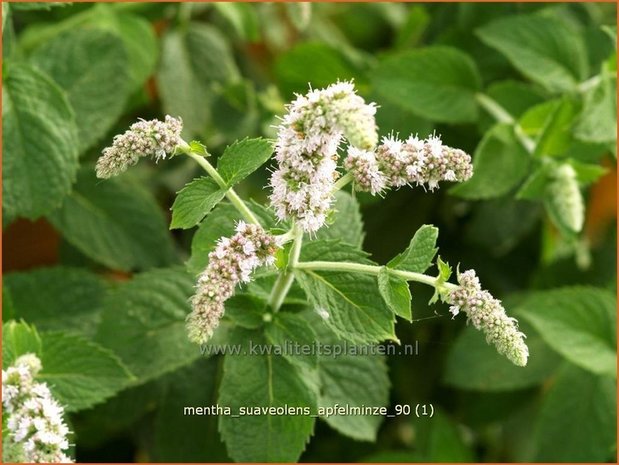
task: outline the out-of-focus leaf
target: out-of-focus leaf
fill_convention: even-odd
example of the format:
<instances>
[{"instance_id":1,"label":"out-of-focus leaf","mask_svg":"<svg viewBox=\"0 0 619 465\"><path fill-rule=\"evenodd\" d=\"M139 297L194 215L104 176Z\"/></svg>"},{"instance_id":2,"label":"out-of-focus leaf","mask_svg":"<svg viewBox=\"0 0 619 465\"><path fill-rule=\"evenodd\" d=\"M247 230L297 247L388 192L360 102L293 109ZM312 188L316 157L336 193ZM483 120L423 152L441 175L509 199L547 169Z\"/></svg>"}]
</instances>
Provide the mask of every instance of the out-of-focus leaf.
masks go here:
<instances>
[{"instance_id":1,"label":"out-of-focus leaf","mask_svg":"<svg viewBox=\"0 0 619 465\"><path fill-rule=\"evenodd\" d=\"M529 297L519 306L517 313L534 327L549 346L573 363L598 375L616 376L616 335L614 331L616 324L616 299L613 294L605 290L587 287L573 287L535 293Z\"/></svg>"},{"instance_id":2,"label":"out-of-focus leaf","mask_svg":"<svg viewBox=\"0 0 619 465\"><path fill-rule=\"evenodd\" d=\"M173 243L167 229L165 220L159 207L149 193L126 178L101 181L96 179L92 167L86 167L79 173L78 180L73 193L66 198L61 208L47 216L55 228L59 230L68 241L88 257L111 268L122 270L142 269L174 263Z\"/></svg>"},{"instance_id":3,"label":"out-of-focus leaf","mask_svg":"<svg viewBox=\"0 0 619 465\"><path fill-rule=\"evenodd\" d=\"M552 91L565 91L574 89L579 82L586 77L588 70L586 50L581 35L566 23L556 18L530 15L523 15L498 19L478 29L477 33L483 42L503 53L521 73Z\"/></svg>"},{"instance_id":4,"label":"out-of-focus leaf","mask_svg":"<svg viewBox=\"0 0 619 465\"><path fill-rule=\"evenodd\" d=\"M526 343L529 348L530 358L526 367L519 367L514 365L502 355L498 354L495 348L487 343L483 335L477 329L470 327L466 328L458 338L450 351L444 375L444 382L457 388L484 391L506 391L526 388L540 384L554 374L561 362L561 358L548 347L537 333L528 325L522 325L521 330L527 335Z\"/></svg>"},{"instance_id":5,"label":"out-of-focus leaf","mask_svg":"<svg viewBox=\"0 0 619 465\"><path fill-rule=\"evenodd\" d=\"M481 86L480 77L475 64L469 56L455 48L434 46L418 50L397 53L386 57L373 72L372 81L376 89L384 98L409 110L420 116L434 121L452 123L472 122L477 119L478 113L475 95Z\"/></svg>"},{"instance_id":6,"label":"out-of-focus leaf","mask_svg":"<svg viewBox=\"0 0 619 465\"><path fill-rule=\"evenodd\" d=\"M98 30L77 29L60 35L38 47L32 55L32 63L47 73L64 89L75 112L79 138L79 150L83 152L103 137L120 116L123 110L131 89L128 68L128 57L122 40L113 34Z\"/></svg>"},{"instance_id":7,"label":"out-of-focus leaf","mask_svg":"<svg viewBox=\"0 0 619 465\"><path fill-rule=\"evenodd\" d=\"M21 216L31 219L35 219L58 207L64 198L70 191L78 170L77 129L73 111L64 93L50 78L28 65L5 63L3 82L3 155L2 159L3 179L3 212L6 217L11 218Z\"/></svg>"},{"instance_id":8,"label":"out-of-focus leaf","mask_svg":"<svg viewBox=\"0 0 619 465\"><path fill-rule=\"evenodd\" d=\"M498 197L508 192L520 182L528 172L530 160L530 156L517 139L511 126L502 124L496 126L486 134L478 146L474 155L473 166L473 177L467 181L451 189L450 192L461 197L472 199L484 199Z\"/></svg>"},{"instance_id":9,"label":"out-of-focus leaf","mask_svg":"<svg viewBox=\"0 0 619 465\"><path fill-rule=\"evenodd\" d=\"M571 365L566 365L545 396L534 432L535 442L535 452L532 459L538 462L583 462L587 461L596 462L612 461L616 452L616 380L607 377L597 376Z\"/></svg>"},{"instance_id":10,"label":"out-of-focus leaf","mask_svg":"<svg viewBox=\"0 0 619 465\"><path fill-rule=\"evenodd\" d=\"M61 332L42 333L42 342L43 350L41 359L42 367L39 378L48 384L55 398L64 405L68 411L75 411L88 408L107 399L128 385L132 378L128 370L112 352L81 336L68 334Z\"/></svg>"},{"instance_id":11,"label":"out-of-focus leaf","mask_svg":"<svg viewBox=\"0 0 619 465\"><path fill-rule=\"evenodd\" d=\"M5 274L3 285L10 293L13 304L14 315L36 325L41 331L52 330L61 330L67 332L75 332L88 336L93 335L97 323L106 286L102 279L96 275L84 269L59 267L37 269L32 271Z\"/></svg>"}]
</instances>

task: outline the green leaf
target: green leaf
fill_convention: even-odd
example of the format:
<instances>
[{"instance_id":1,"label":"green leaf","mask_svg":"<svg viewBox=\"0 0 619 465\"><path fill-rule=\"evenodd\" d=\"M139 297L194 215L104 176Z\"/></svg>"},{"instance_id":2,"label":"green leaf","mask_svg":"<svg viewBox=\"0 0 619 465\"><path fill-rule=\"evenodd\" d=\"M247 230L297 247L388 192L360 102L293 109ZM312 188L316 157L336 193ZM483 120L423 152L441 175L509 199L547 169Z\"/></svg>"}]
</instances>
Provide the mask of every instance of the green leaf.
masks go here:
<instances>
[{"instance_id":1,"label":"green leaf","mask_svg":"<svg viewBox=\"0 0 619 465\"><path fill-rule=\"evenodd\" d=\"M616 93L617 83L616 78L603 78L599 84L585 93L583 110L574 130L575 137L581 140L591 142L608 142L616 141L617 137L617 102Z\"/></svg>"},{"instance_id":2,"label":"green leaf","mask_svg":"<svg viewBox=\"0 0 619 465\"><path fill-rule=\"evenodd\" d=\"M310 351L316 340L316 335L313 329L305 319L297 314L280 312L273 315L273 321L265 326L265 336L270 343L282 350L282 355L292 364L297 366L301 369L312 369L316 368L318 361L317 353ZM306 350L307 354L302 351Z\"/></svg>"},{"instance_id":3,"label":"green leaf","mask_svg":"<svg viewBox=\"0 0 619 465\"><path fill-rule=\"evenodd\" d=\"M581 80L586 78L588 70L587 58L585 46L581 35L570 27L567 23L556 18L530 15L519 15L495 20L477 30L478 35L484 43L498 50L506 56L509 60L521 73L550 90L560 92L574 89Z\"/></svg>"},{"instance_id":4,"label":"green leaf","mask_svg":"<svg viewBox=\"0 0 619 465\"><path fill-rule=\"evenodd\" d=\"M218 436L216 416L186 415L184 409L189 408L216 405L218 365L222 362L222 358L200 359L193 364L170 373L164 378L165 390L154 420L154 431L152 460L162 462L170 461L193 462L225 462L229 461L223 444Z\"/></svg>"},{"instance_id":5,"label":"green leaf","mask_svg":"<svg viewBox=\"0 0 619 465\"><path fill-rule=\"evenodd\" d=\"M191 256L187 263L188 270L193 274L200 274L208 264L208 254L214 249L217 240L221 237L229 237L234 234L235 226L236 222L242 219L240 214L231 204L221 202L202 222L193 237L191 248ZM255 203L250 203L249 207L258 218L262 225L267 229L271 228L277 222L271 211Z\"/></svg>"},{"instance_id":6,"label":"green leaf","mask_svg":"<svg viewBox=\"0 0 619 465\"><path fill-rule=\"evenodd\" d=\"M260 167L268 160L273 152L272 144L267 140L261 138L249 139L248 138L236 142L226 148L223 154L219 159L217 165L217 170L230 188L241 181Z\"/></svg>"},{"instance_id":7,"label":"green leaf","mask_svg":"<svg viewBox=\"0 0 619 465\"><path fill-rule=\"evenodd\" d=\"M244 3L232 3L218 2L213 4L213 7L229 22L238 36L243 40L249 42L255 42L260 40L260 29L259 18L255 8L251 5Z\"/></svg>"},{"instance_id":8,"label":"green leaf","mask_svg":"<svg viewBox=\"0 0 619 465\"><path fill-rule=\"evenodd\" d=\"M409 321L412 321L411 299L412 299L410 289L407 281L403 279L390 274L387 268L382 268L378 276L378 280L379 290L383 298L391 310L397 315Z\"/></svg>"},{"instance_id":9,"label":"green leaf","mask_svg":"<svg viewBox=\"0 0 619 465\"><path fill-rule=\"evenodd\" d=\"M532 84L519 81L505 80L489 85L485 91L486 95L492 99L516 119L532 106L542 103L545 99L545 94L539 88ZM491 128L495 123L495 118L484 113L480 119L480 126L484 132Z\"/></svg>"},{"instance_id":10,"label":"green leaf","mask_svg":"<svg viewBox=\"0 0 619 465\"><path fill-rule=\"evenodd\" d=\"M22 216L31 219L35 219L58 207L64 198L70 191L78 169L77 132L74 115L67 99L61 89L49 78L32 67L22 64L5 64L3 94L3 155L2 159L3 179L3 209L5 217L12 218Z\"/></svg>"},{"instance_id":11,"label":"green leaf","mask_svg":"<svg viewBox=\"0 0 619 465\"><path fill-rule=\"evenodd\" d=\"M372 406L379 407L388 405L390 384L385 356L377 355L346 353L345 349L350 349L350 345L338 340L337 336L326 327L315 314L310 317L312 326L317 330L319 342L330 345L332 352L341 349L340 355L331 355L324 352L319 355L318 373L320 386L320 393L318 403L320 407L332 407L336 404L353 406ZM381 416L367 415L334 415L323 418L331 427L343 434L360 441L375 441L378 430L383 420Z\"/></svg>"},{"instance_id":12,"label":"green leaf","mask_svg":"<svg viewBox=\"0 0 619 465\"><path fill-rule=\"evenodd\" d=\"M137 275L130 281L121 285L106 297L100 325L97 332L96 340L116 353L142 383L192 362L200 356L200 348L187 339L185 327L185 318L190 311L189 298L194 292L194 281L191 276L182 270L173 268L149 271Z\"/></svg>"},{"instance_id":13,"label":"green leaf","mask_svg":"<svg viewBox=\"0 0 619 465\"><path fill-rule=\"evenodd\" d=\"M251 289L247 289L246 293L237 293L232 297L226 301L224 318L230 319L234 324L247 329L257 329L265 323L265 315L267 312L267 301L251 293Z\"/></svg>"},{"instance_id":14,"label":"green leaf","mask_svg":"<svg viewBox=\"0 0 619 465\"><path fill-rule=\"evenodd\" d=\"M527 325L522 325L521 329L527 336L526 342L531 355L529 362L526 367L517 367L496 352L495 348L489 345L482 334L474 328L468 327L459 335L449 353L443 379L446 384L463 389L492 392L500 392L527 388L541 384L555 372L561 361L560 357L547 346L539 335Z\"/></svg>"},{"instance_id":15,"label":"green leaf","mask_svg":"<svg viewBox=\"0 0 619 465\"><path fill-rule=\"evenodd\" d=\"M225 193L211 177L202 177L193 180L184 187L178 194L171 208L172 212L172 217L170 229L180 228L187 229L196 225L225 197Z\"/></svg>"},{"instance_id":16,"label":"green leaf","mask_svg":"<svg viewBox=\"0 0 619 465\"><path fill-rule=\"evenodd\" d=\"M90 258L113 269L127 270L167 265L174 261L173 243L166 227L166 222L159 207L148 192L126 178L101 181L96 179L92 167L86 167L78 174L78 181L72 194L66 198L61 208L47 216L50 221L70 243Z\"/></svg>"},{"instance_id":17,"label":"green leaf","mask_svg":"<svg viewBox=\"0 0 619 465\"><path fill-rule=\"evenodd\" d=\"M573 101L565 99L557 102L546 119L538 138L534 155L538 157L545 156L561 156L569 149L573 141L572 129L578 110L577 106ZM526 120L526 113L522 120Z\"/></svg>"},{"instance_id":18,"label":"green leaf","mask_svg":"<svg viewBox=\"0 0 619 465\"><path fill-rule=\"evenodd\" d=\"M292 23L298 31L302 32L306 30L309 25L311 21L312 13L312 4L309 2L291 2L285 4L288 17L289 17Z\"/></svg>"},{"instance_id":19,"label":"green leaf","mask_svg":"<svg viewBox=\"0 0 619 465\"><path fill-rule=\"evenodd\" d=\"M20 356L28 353L32 353L40 356L42 352L42 344L41 339L34 326L29 325L22 321L18 322L14 321L10 321L2 324L2 365L4 369L13 364L16 359Z\"/></svg>"},{"instance_id":20,"label":"green leaf","mask_svg":"<svg viewBox=\"0 0 619 465\"><path fill-rule=\"evenodd\" d=\"M113 34L95 29L77 29L59 35L36 49L31 57L33 64L50 75L63 89L66 93L75 113L79 139L80 154L100 140L118 119L122 113L131 88L129 78L127 54L122 40Z\"/></svg>"},{"instance_id":21,"label":"green leaf","mask_svg":"<svg viewBox=\"0 0 619 465\"><path fill-rule=\"evenodd\" d=\"M469 462L475 461L470 447L465 441L462 433L452 419L440 410L437 410L432 418L424 421L420 421L414 418L415 436L416 456L414 461L430 463Z\"/></svg>"},{"instance_id":22,"label":"green leaf","mask_svg":"<svg viewBox=\"0 0 619 465\"><path fill-rule=\"evenodd\" d=\"M596 462L613 461L616 453L616 381L610 378L597 376L570 365L566 365L545 396L534 432L535 444L535 453L533 458L534 462Z\"/></svg>"},{"instance_id":23,"label":"green leaf","mask_svg":"<svg viewBox=\"0 0 619 465\"><path fill-rule=\"evenodd\" d=\"M433 121L449 123L462 123L475 121L478 116L475 94L480 88L481 80L475 64L469 56L454 48L435 46L417 50L407 51L391 55L381 61L373 74L373 82L376 90L386 99L405 108L418 115Z\"/></svg>"},{"instance_id":24,"label":"green leaf","mask_svg":"<svg viewBox=\"0 0 619 465\"><path fill-rule=\"evenodd\" d=\"M387 267L392 269L401 270L419 273L424 273L432 264L433 259L437 252L436 243L439 233L438 228L431 225L422 225L416 232L406 250L398 255L388 262Z\"/></svg>"},{"instance_id":25,"label":"green leaf","mask_svg":"<svg viewBox=\"0 0 619 465\"><path fill-rule=\"evenodd\" d=\"M311 83L312 87L317 89L326 87L338 80L355 80L359 86L360 71L341 51L325 43L313 42L303 42L296 45L287 52L280 55L276 61L274 69L280 89L285 96L292 96L295 92L305 94L308 89L308 83ZM320 66L307 67L307 63L320 63Z\"/></svg>"},{"instance_id":26,"label":"green leaf","mask_svg":"<svg viewBox=\"0 0 619 465\"><path fill-rule=\"evenodd\" d=\"M137 15L119 11L110 4L98 3L95 7L99 10L92 21L103 30L113 33L121 38L124 44L128 59L128 70L133 89L139 88L153 73L157 64L159 49L158 40L153 25L146 19Z\"/></svg>"},{"instance_id":27,"label":"green leaf","mask_svg":"<svg viewBox=\"0 0 619 465\"><path fill-rule=\"evenodd\" d=\"M97 324L102 302L106 287L102 279L93 273L81 268L51 267L25 272L10 273L4 276L4 287L10 291L16 318L22 318L36 325L41 331L58 330L80 333L87 336L93 335Z\"/></svg>"},{"instance_id":28,"label":"green leaf","mask_svg":"<svg viewBox=\"0 0 619 465\"><path fill-rule=\"evenodd\" d=\"M261 344L263 348L266 341L259 333L236 329L235 334L246 355L226 355L224 363L223 375L219 391L218 404L231 407L233 414L238 414L241 407L248 409L256 408L299 407L315 412L316 399L299 374L298 370L282 356L270 354L250 354L250 344ZM298 460L313 430L314 420L310 415L273 414L267 410L264 414L240 416L236 418L229 416L219 416L219 430L232 459L239 462L255 461L268 462L294 462Z\"/></svg>"},{"instance_id":29,"label":"green leaf","mask_svg":"<svg viewBox=\"0 0 619 465\"><path fill-rule=\"evenodd\" d=\"M187 29L179 30L171 30L163 36L161 57L157 80L164 111L169 114L182 117L186 131L195 134L202 134L211 118L210 109L213 99L211 85L215 82L228 82L238 79L238 73L230 47L219 31L212 26L191 22Z\"/></svg>"},{"instance_id":30,"label":"green leaf","mask_svg":"<svg viewBox=\"0 0 619 465\"><path fill-rule=\"evenodd\" d=\"M394 330L394 314L384 301L380 293L376 277L361 273L319 270L296 270L295 275L313 307L322 314L327 325L340 337L356 343L380 342L386 339L397 341ZM315 241L306 244L302 250L301 261L323 260L367 264L373 264L362 251L349 245L332 241Z\"/></svg>"},{"instance_id":31,"label":"green leaf","mask_svg":"<svg viewBox=\"0 0 619 465\"><path fill-rule=\"evenodd\" d=\"M343 191L338 191L335 196L334 211L334 219L332 223L316 232L316 239L325 240L338 240L361 248L364 237L363 222L359 204L355 197L348 193Z\"/></svg>"},{"instance_id":32,"label":"green leaf","mask_svg":"<svg viewBox=\"0 0 619 465\"><path fill-rule=\"evenodd\" d=\"M41 359L43 369L38 377L48 384L55 398L64 405L68 411L75 411L88 408L107 399L128 385L132 378L130 372L112 352L81 336L68 334L61 332L42 333L43 352Z\"/></svg>"},{"instance_id":33,"label":"green leaf","mask_svg":"<svg viewBox=\"0 0 619 465\"><path fill-rule=\"evenodd\" d=\"M467 199L485 199L502 196L511 190L525 177L529 170L530 156L518 141L514 134L513 129L510 125L499 124L484 135L475 152L473 166L473 177L467 181L451 189L450 193Z\"/></svg>"},{"instance_id":34,"label":"green leaf","mask_svg":"<svg viewBox=\"0 0 619 465\"><path fill-rule=\"evenodd\" d=\"M534 327L549 346L571 362L595 374L616 376L616 336L613 331L616 326L616 298L612 293L600 289L585 287L570 287L556 290L534 293L522 303L516 313Z\"/></svg>"}]
</instances>

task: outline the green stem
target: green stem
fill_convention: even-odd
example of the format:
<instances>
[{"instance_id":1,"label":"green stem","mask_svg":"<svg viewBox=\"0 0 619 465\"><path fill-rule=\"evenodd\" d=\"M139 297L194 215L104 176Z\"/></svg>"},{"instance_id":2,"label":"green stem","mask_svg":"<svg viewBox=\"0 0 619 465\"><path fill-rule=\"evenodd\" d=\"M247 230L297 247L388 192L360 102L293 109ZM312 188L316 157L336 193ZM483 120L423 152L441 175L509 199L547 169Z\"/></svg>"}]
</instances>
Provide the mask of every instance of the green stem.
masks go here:
<instances>
[{"instance_id":1,"label":"green stem","mask_svg":"<svg viewBox=\"0 0 619 465\"><path fill-rule=\"evenodd\" d=\"M290 252L289 259L286 269L279 275L269 298L269 304L273 310L275 312L279 311L291 287L294 280L294 276L293 269L297 266L301 250L303 238L303 231L300 227L296 226L294 230L295 235L293 244Z\"/></svg>"},{"instance_id":2,"label":"green stem","mask_svg":"<svg viewBox=\"0 0 619 465\"><path fill-rule=\"evenodd\" d=\"M419 273L400 270L395 270L379 266L345 262L315 261L309 261L307 262L300 262L296 264L295 269L320 270L354 272L359 272L377 276L384 269L394 276L400 277L408 281L412 281L422 283L436 288L438 283L438 278ZM455 290L459 286L449 283L443 283L442 286L449 290Z\"/></svg>"},{"instance_id":3,"label":"green stem","mask_svg":"<svg viewBox=\"0 0 619 465\"><path fill-rule=\"evenodd\" d=\"M192 151L184 146L181 146L181 150L188 156L196 161L213 179L221 189L225 191L225 195L248 223L252 223L260 226L260 222L257 218L233 189L229 187L223 178L219 174L215 168L203 156Z\"/></svg>"},{"instance_id":4,"label":"green stem","mask_svg":"<svg viewBox=\"0 0 619 465\"><path fill-rule=\"evenodd\" d=\"M338 180L334 185L334 187L332 193L334 193L340 190L348 184L353 181L353 177L351 173L346 173L340 178Z\"/></svg>"},{"instance_id":5,"label":"green stem","mask_svg":"<svg viewBox=\"0 0 619 465\"><path fill-rule=\"evenodd\" d=\"M536 142L525 134L522 128L509 112L506 111L500 104L490 97L482 93L477 93L475 97L479 104L492 116L500 123L508 124L513 126L515 134L522 146L531 154L535 151L536 146Z\"/></svg>"}]
</instances>

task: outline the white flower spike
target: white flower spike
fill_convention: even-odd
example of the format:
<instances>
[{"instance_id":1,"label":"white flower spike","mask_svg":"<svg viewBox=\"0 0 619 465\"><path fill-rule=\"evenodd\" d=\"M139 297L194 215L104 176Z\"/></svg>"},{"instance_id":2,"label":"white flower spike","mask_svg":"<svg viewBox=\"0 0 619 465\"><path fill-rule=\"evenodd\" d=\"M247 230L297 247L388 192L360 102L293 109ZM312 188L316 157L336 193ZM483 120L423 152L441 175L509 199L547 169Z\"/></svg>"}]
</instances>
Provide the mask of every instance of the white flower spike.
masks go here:
<instances>
[{"instance_id":1,"label":"white flower spike","mask_svg":"<svg viewBox=\"0 0 619 465\"><path fill-rule=\"evenodd\" d=\"M37 382L33 379L41 368L41 361L33 354L25 354L18 358L12 366L2 373L2 400L5 413L9 415L6 425L8 432L8 437L4 445L6 459L6 452L10 451L10 461L33 463L71 463L72 461L64 452L69 446L67 438L69 431L63 419L64 410L53 397L46 384Z\"/></svg>"},{"instance_id":2,"label":"white flower spike","mask_svg":"<svg viewBox=\"0 0 619 465\"><path fill-rule=\"evenodd\" d=\"M182 140L180 136L183 126L181 120L167 115L165 121L153 120L147 121L141 120L131 126L125 133L115 136L112 146L105 148L97 162L96 167L97 177L106 179L121 174L129 167L137 163L140 157L151 157L158 161L172 154Z\"/></svg>"},{"instance_id":3,"label":"white flower spike","mask_svg":"<svg viewBox=\"0 0 619 465\"><path fill-rule=\"evenodd\" d=\"M222 237L214 250L210 253L208 266L198 278L196 294L191 299L193 310L188 316L186 325L189 339L193 342L200 344L205 343L212 335L224 313L224 302L233 295L237 284L249 282L251 278L251 273L258 267L264 265L273 265L275 261L275 254L279 246L275 237L267 233L259 226L242 222L237 223L236 234L230 238Z\"/></svg>"}]
</instances>

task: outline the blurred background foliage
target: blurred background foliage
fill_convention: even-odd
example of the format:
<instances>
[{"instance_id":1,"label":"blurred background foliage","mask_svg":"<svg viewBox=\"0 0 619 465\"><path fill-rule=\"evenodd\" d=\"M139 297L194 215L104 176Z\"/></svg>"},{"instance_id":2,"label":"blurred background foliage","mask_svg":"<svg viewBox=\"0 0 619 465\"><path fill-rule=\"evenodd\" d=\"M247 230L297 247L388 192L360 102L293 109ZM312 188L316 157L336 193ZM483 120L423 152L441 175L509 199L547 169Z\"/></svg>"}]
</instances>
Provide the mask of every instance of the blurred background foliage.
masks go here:
<instances>
[{"instance_id":1,"label":"blurred background foliage","mask_svg":"<svg viewBox=\"0 0 619 465\"><path fill-rule=\"evenodd\" d=\"M585 192L586 218L582 234L569 236L552 222L541 200L519 199L514 196L528 172L510 156L487 168L496 182L472 190L428 192L418 188L392 191L382 200L358 194L366 227L364 247L381 264L405 248L417 227L429 223L439 226L441 256L476 269L483 283L521 320L531 348L531 363L526 369L512 368L466 326L427 306L430 290L412 286L415 323L396 326L402 343L419 342L419 357L390 357L391 404L432 403L438 412L433 419L401 418L385 420L375 443L360 443L336 434L320 421L301 461L615 461L616 376L591 354L575 353L587 344L615 357L616 229L616 80L575 90L556 76L540 75L539 63L525 68L507 45L491 46L492 25L509 18L543 18L561 25L541 40L562 55L565 30L578 37L581 56L562 56L575 66L579 84L603 71L616 74L616 5L611 3L530 4L268 3L3 4L4 111L33 119L25 149L32 164L23 168L10 159L10 141L5 139L3 203L3 319L22 318L45 330L78 327L81 334L94 335L107 290L141 270L184 263L189 257L193 230L168 232L169 208L177 191L198 174L193 161L179 157L158 165L144 161L117 180L96 182L92 167L102 148L137 119L170 114L184 118L186 139L200 139L216 155L229 143L246 136L274 137L278 117L294 93L352 78L363 96L379 104L378 123L384 134L439 133L447 144L473 152L495 123L493 116L475 105L464 110L449 93L432 103L397 87L415 63L412 53L430 45L455 48L474 60L481 83L468 83L455 71L453 87L477 86L505 107L520 124L530 137L545 137L549 156L568 157L595 181ZM71 416L78 461L229 461L214 422L181 416L182 405L210 405L214 400L217 364L204 359L121 392L104 403ZM264 168L238 187L240 195L265 202L268 171ZM57 124L52 130L24 110L40 96L53 104L32 110ZM44 90L24 93L34 75ZM434 68L431 61L425 72L448 73L445 69ZM42 150L52 140L55 151ZM488 156L505 149L495 145Z\"/></svg>"}]
</instances>

